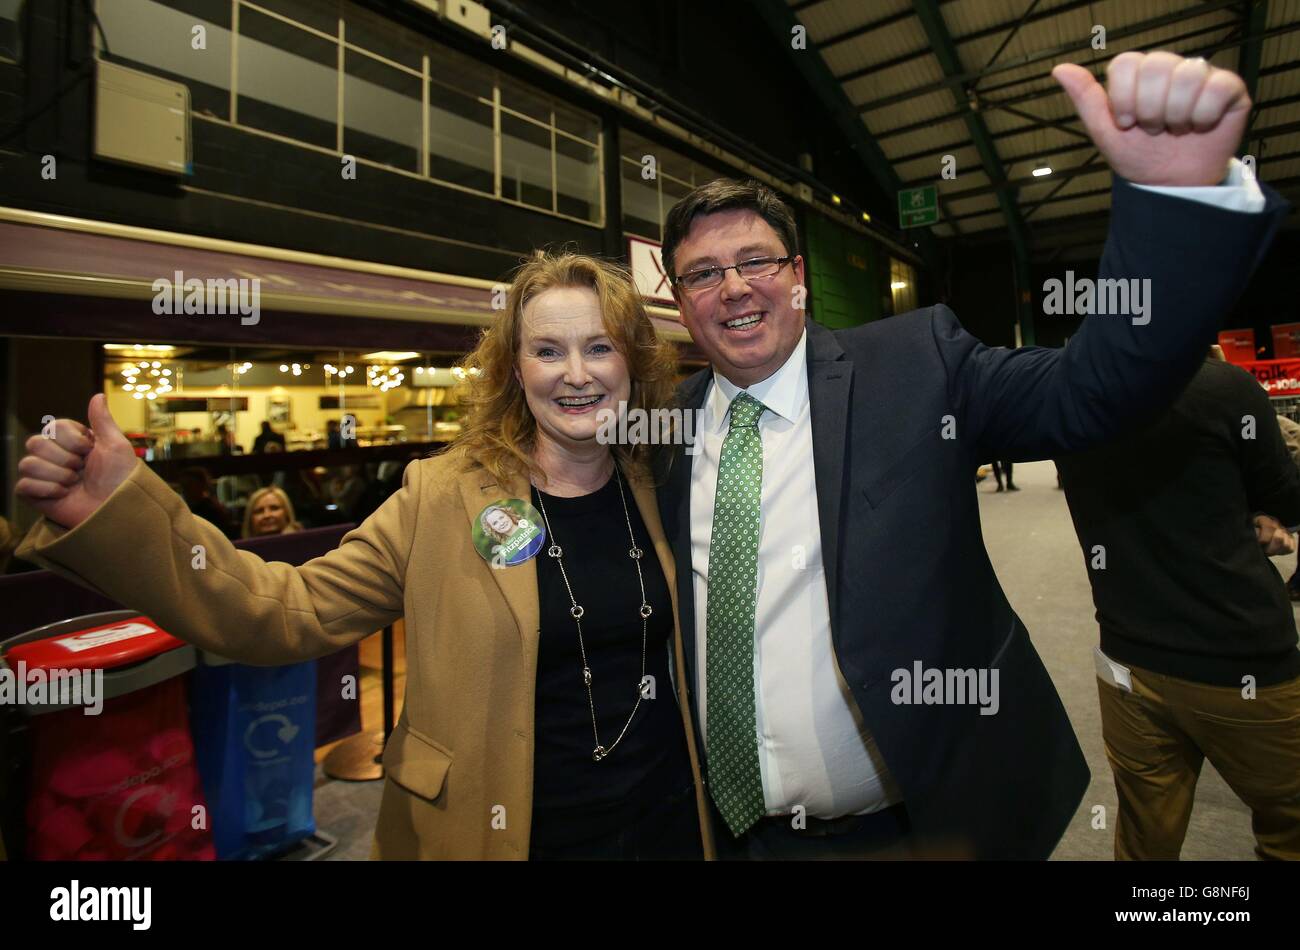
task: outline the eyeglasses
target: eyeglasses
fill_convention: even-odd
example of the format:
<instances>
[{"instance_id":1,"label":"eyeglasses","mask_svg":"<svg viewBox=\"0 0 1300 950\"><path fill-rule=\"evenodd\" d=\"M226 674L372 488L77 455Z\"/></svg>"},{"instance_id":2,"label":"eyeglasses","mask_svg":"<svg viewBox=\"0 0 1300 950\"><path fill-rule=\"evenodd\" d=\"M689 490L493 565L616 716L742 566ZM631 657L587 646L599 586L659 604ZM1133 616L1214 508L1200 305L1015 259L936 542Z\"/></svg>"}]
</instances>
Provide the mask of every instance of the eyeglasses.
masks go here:
<instances>
[{"instance_id":1,"label":"eyeglasses","mask_svg":"<svg viewBox=\"0 0 1300 950\"><path fill-rule=\"evenodd\" d=\"M714 288L722 283L728 270L735 270L742 279L747 280L762 279L772 277L793 260L793 255L782 257L768 257L752 259L728 266L711 266L695 270L674 278L674 284L688 291L700 291Z\"/></svg>"}]
</instances>

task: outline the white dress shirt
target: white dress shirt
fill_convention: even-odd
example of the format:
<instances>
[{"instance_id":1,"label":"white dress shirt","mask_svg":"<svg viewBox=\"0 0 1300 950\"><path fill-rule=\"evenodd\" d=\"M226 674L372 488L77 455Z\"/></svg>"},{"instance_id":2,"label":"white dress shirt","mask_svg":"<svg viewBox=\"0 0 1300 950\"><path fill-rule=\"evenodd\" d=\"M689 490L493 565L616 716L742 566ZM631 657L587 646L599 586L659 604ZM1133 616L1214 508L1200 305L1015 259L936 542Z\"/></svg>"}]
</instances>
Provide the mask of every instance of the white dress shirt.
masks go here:
<instances>
[{"instance_id":1,"label":"white dress shirt","mask_svg":"<svg viewBox=\"0 0 1300 950\"><path fill-rule=\"evenodd\" d=\"M754 660L758 753L767 814L788 815L800 804L810 817L829 818L878 810L901 800L838 668L833 651L816 490L806 356L806 331L788 360L776 373L745 391L768 407L758 420L763 459ZM690 498L691 543L696 625L699 725L707 747L707 622L708 566L720 452L730 424L728 408L740 389L715 372L697 423Z\"/></svg>"},{"instance_id":2,"label":"white dress shirt","mask_svg":"<svg viewBox=\"0 0 1300 950\"><path fill-rule=\"evenodd\" d=\"M814 471L805 334L779 371L744 390L768 407L758 420L763 459L757 576L754 657L757 743L766 814L787 815L800 805L810 817L830 818L875 812L902 799L837 665L833 649ZM691 560L695 606L699 725L707 753L707 621L708 567L720 453L729 427L728 407L741 389L714 371L695 430L699 452L693 459L690 494ZM1245 176L1240 161L1234 158L1222 186L1186 188L1136 185L1143 189L1244 213L1262 212L1266 200L1256 181Z\"/></svg>"}]
</instances>

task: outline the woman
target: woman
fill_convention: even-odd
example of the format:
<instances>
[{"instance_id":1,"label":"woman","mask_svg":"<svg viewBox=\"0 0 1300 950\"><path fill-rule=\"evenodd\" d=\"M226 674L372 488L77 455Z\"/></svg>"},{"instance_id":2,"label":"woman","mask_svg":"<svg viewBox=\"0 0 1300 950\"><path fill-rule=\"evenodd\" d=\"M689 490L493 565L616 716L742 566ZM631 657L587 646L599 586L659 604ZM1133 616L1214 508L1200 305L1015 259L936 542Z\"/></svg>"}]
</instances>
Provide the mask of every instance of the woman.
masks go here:
<instances>
[{"instance_id":1,"label":"woman","mask_svg":"<svg viewBox=\"0 0 1300 950\"><path fill-rule=\"evenodd\" d=\"M372 855L383 858L712 857L709 823L683 681L674 685L668 665L685 668L676 617L674 564L658 516L644 446L610 446L598 440L600 409L659 408L671 396L673 358L657 336L626 273L588 257L537 255L517 272L504 313L484 335L467 364L479 370L467 398L471 416L460 439L442 455L409 464L403 487L332 552L296 569L235 551L134 457L99 394L90 401L91 431L68 419L57 422L55 439L31 438L17 491L45 515L20 553L143 611L173 634L244 663L279 664L327 654L405 616L408 672L405 706L385 753L386 782ZM494 505L528 509L531 541L505 555L482 550L481 513ZM207 570L191 570L193 544L207 546ZM133 557L120 556L121 536L133 537Z\"/></svg>"},{"instance_id":2,"label":"woman","mask_svg":"<svg viewBox=\"0 0 1300 950\"><path fill-rule=\"evenodd\" d=\"M292 503L283 490L274 486L268 486L259 489L250 496L246 505L241 536L245 538L284 534L302 530L302 526L296 521Z\"/></svg>"}]
</instances>

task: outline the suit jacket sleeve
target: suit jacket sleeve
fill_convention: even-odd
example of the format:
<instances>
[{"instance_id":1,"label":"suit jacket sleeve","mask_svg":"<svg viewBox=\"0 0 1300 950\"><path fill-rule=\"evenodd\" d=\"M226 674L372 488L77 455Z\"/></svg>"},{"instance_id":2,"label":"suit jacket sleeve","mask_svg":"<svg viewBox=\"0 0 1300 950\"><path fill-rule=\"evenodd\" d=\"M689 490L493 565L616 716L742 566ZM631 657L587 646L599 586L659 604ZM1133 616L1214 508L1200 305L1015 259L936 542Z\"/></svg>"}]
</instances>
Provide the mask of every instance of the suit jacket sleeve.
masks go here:
<instances>
[{"instance_id":1,"label":"suit jacket sleeve","mask_svg":"<svg viewBox=\"0 0 1300 950\"><path fill-rule=\"evenodd\" d=\"M1225 210L1201 203L1149 192L1116 178L1113 189L1111 224L1098 279L1150 280L1149 309L1144 317L1093 314L1063 349L1029 347L1014 349L987 347L963 330L948 307L934 307L931 330L947 373L951 401L958 411L958 439L971 439L978 459L1033 460L1080 450L1105 441L1172 401L1198 367L1221 322L1252 273L1286 212L1286 203L1266 187L1266 209L1256 214Z\"/></svg>"},{"instance_id":2,"label":"suit jacket sleeve","mask_svg":"<svg viewBox=\"0 0 1300 950\"><path fill-rule=\"evenodd\" d=\"M392 622L402 614L405 570L417 519L421 462L407 466L403 488L329 553L296 567L236 549L214 525L191 514L181 498L141 461L131 475L90 518L68 531L45 519L36 525L23 543L20 555L146 614L168 632L201 648L250 665L275 665L305 660L335 652ZM203 546L201 562L194 546Z\"/></svg>"}]
</instances>

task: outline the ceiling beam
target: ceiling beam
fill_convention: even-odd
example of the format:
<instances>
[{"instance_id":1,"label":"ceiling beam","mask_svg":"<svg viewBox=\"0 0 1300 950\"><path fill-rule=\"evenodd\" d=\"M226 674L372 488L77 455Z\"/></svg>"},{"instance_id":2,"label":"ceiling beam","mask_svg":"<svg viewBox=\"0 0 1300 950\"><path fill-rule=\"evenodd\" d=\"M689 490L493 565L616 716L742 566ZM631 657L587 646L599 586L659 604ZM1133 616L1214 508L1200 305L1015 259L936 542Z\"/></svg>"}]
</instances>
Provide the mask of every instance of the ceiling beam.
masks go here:
<instances>
[{"instance_id":1,"label":"ceiling beam","mask_svg":"<svg viewBox=\"0 0 1300 950\"><path fill-rule=\"evenodd\" d=\"M928 129L959 120L963 115L958 112L952 112L876 132L878 142L924 129ZM1054 83L1040 89L1008 99L980 99L980 108L986 112L990 109L1004 109L1010 105L1016 105L1063 94L1061 88ZM1235 37L1239 27L1235 27L1220 43L1186 52L1188 56L1204 56L1230 47L1236 43ZM1300 61L1290 61L1260 69L1260 78L1291 72L1300 68ZM941 152L949 152L967 143L959 143L954 146L932 148L893 160L899 162L909 161L924 155L936 155ZM1300 30L1300 21L1275 27L1262 35L1261 39ZM1010 83L1019 86L1028 82L1040 82L1053 76L1048 73ZM1185 34L1169 40L1169 46L1191 38L1192 34ZM1097 82L1105 82L1105 69L1094 71L1093 76ZM1007 130L996 135L1014 134L1016 130ZM1197 35L1206 31L1197 29ZM1213 29L1223 29L1221 24ZM1023 131L1030 131L1026 125Z\"/></svg>"},{"instance_id":2,"label":"ceiling beam","mask_svg":"<svg viewBox=\"0 0 1300 950\"><path fill-rule=\"evenodd\" d=\"M913 0L913 6L945 76L960 75L962 70L961 63L936 0ZM958 111L965 107L964 119L985 171L991 181L1000 181L1006 179L1000 158L981 116L970 109L964 94L957 86L949 86ZM998 191L998 202L1010 232L1012 243L1022 260L1028 256L1027 234L1015 196L1004 191Z\"/></svg>"},{"instance_id":3,"label":"ceiling beam","mask_svg":"<svg viewBox=\"0 0 1300 950\"><path fill-rule=\"evenodd\" d=\"M993 179L991 175L992 183L988 185L942 194L942 198L950 203L984 195L1011 191L1030 184L1041 183L1041 179L1036 179L1031 176L1007 180ZM1107 171L1110 167L1104 162L1085 164L1052 173L1063 178L1070 178ZM1263 137L1287 134L1300 131L1300 120L1259 130L1258 134Z\"/></svg>"},{"instance_id":4,"label":"ceiling beam","mask_svg":"<svg viewBox=\"0 0 1300 950\"><path fill-rule=\"evenodd\" d=\"M926 157L943 155L971 146L967 138L962 140L892 158L891 160L895 167ZM1004 162L1009 163L1025 159L1037 158L1081 149L1089 147L1090 140L1044 149L1040 151L1004 158ZM1052 128L1051 124L1044 122L1034 123L990 134L992 138L997 141ZM1288 96L1280 97L1256 104L1255 109L1261 112L1270 108L1300 102L1300 93ZM1291 69L1300 69L1300 62L1291 65ZM905 186L910 186L913 182L904 182Z\"/></svg>"},{"instance_id":5,"label":"ceiling beam","mask_svg":"<svg viewBox=\"0 0 1300 950\"><path fill-rule=\"evenodd\" d=\"M897 174L816 49L794 49L791 43L792 29L800 23L782 0L756 0L754 8L823 106L828 112L872 178L888 198L897 194L901 187ZM932 269L937 269L939 261L935 239L929 230L918 229L903 237L910 237Z\"/></svg>"},{"instance_id":6,"label":"ceiling beam","mask_svg":"<svg viewBox=\"0 0 1300 950\"><path fill-rule=\"evenodd\" d=\"M969 82L1036 63L1045 60L1052 60L1090 47L1087 39L1081 39L1049 49L1040 50L1001 64L972 71L959 70L951 75L946 72L943 79L860 104L857 108L864 113L945 89L959 89ZM1215 12L1239 4L1240 0L1210 0L1196 7L1155 17L1108 32L1107 44L1147 31ZM920 6L914 6L919 15ZM1217 24L1221 28L1230 24Z\"/></svg>"},{"instance_id":7,"label":"ceiling beam","mask_svg":"<svg viewBox=\"0 0 1300 950\"><path fill-rule=\"evenodd\" d=\"M928 46L853 71L836 77L845 82L868 75L930 55L932 49ZM1067 13L1079 8L1093 5L1097 0L1071 0L1049 10L1040 11L1022 20L1025 25ZM953 38L954 45L960 46L986 38L1016 26L1019 21L1004 21L1004 22ZM912 12L906 11L905 15L910 16Z\"/></svg>"}]
</instances>

